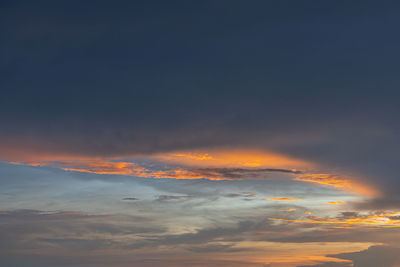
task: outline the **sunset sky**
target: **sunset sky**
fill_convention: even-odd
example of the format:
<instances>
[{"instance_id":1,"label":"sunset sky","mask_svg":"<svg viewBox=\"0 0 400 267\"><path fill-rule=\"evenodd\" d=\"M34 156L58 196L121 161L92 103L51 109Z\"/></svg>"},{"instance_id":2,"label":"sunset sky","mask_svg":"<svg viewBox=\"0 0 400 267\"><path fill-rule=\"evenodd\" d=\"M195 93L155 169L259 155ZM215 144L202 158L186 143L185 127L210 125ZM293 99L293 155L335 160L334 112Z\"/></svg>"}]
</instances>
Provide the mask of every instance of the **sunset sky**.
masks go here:
<instances>
[{"instance_id":1,"label":"sunset sky","mask_svg":"<svg viewBox=\"0 0 400 267\"><path fill-rule=\"evenodd\" d=\"M0 266L11 267L97 266L176 267L400 267L400 33L400 1L301 0L103 1L17 1L0 2Z\"/></svg>"}]
</instances>

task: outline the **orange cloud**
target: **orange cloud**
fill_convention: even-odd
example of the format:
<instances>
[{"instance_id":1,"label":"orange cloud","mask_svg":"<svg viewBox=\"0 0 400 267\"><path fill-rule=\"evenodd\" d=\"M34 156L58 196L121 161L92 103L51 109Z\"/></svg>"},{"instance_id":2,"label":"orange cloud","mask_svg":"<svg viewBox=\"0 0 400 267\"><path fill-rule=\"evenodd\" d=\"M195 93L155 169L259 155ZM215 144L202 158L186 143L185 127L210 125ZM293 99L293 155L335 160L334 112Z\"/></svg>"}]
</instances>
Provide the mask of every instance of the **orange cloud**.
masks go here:
<instances>
[{"instance_id":1,"label":"orange cloud","mask_svg":"<svg viewBox=\"0 0 400 267\"><path fill-rule=\"evenodd\" d=\"M271 197L273 198L263 199L266 200L281 201L301 201L302 199L293 198L285 197Z\"/></svg>"},{"instance_id":2,"label":"orange cloud","mask_svg":"<svg viewBox=\"0 0 400 267\"><path fill-rule=\"evenodd\" d=\"M296 210L297 209L292 208L290 209L282 209L279 211L288 212L292 212Z\"/></svg>"},{"instance_id":3,"label":"orange cloud","mask_svg":"<svg viewBox=\"0 0 400 267\"><path fill-rule=\"evenodd\" d=\"M35 155L31 154L21 155L28 160L22 161L13 161L8 163L19 164L25 164L33 166L52 166L68 171L73 171L102 174L130 175L131 176L151 178L196 179L221 180L248 179L270 179L270 175L266 170L263 174L263 170L275 169L275 172L279 171L283 174L279 178L324 185L361 194L367 196L376 196L376 192L367 186L356 182L352 179L348 179L341 176L324 173L305 173L308 169L316 167L313 163L295 158L271 152L251 149L214 149L207 151L190 151L167 153L163 153L151 156L142 156L142 159L150 160L161 165L170 164L170 168L165 168L161 170L156 170L140 166L132 162L120 161L116 158L94 158L82 157L78 158L68 155L49 155L41 154ZM272 199L278 201L299 201L294 199L293 200L281 198L280 200ZM276 175L271 178L279 177ZM131 159L138 159L134 157Z\"/></svg>"},{"instance_id":4,"label":"orange cloud","mask_svg":"<svg viewBox=\"0 0 400 267\"><path fill-rule=\"evenodd\" d=\"M334 175L324 174L309 174L305 175L291 169L236 168L238 167L226 168L219 167L217 168L207 168L191 169L177 168L157 170L136 164L137 163L122 161L115 161L104 159L74 159L64 158L66 159L54 160L24 161L20 162L14 161L8 163L13 164L21 164L33 166L49 166L59 168L68 171L72 171L101 174L125 175L146 178L160 178L183 179L205 179L218 181L219 180L264 179L269 179L270 172L283 173L287 176L280 176L280 178L287 179L292 179L298 181L322 184L342 189L349 190L356 189L356 191L368 187L364 186L355 186L354 182ZM302 199L285 197L274 197L266 200L281 201L299 201ZM202 161L208 161L213 157L197 155L195 160Z\"/></svg>"},{"instance_id":5,"label":"orange cloud","mask_svg":"<svg viewBox=\"0 0 400 267\"><path fill-rule=\"evenodd\" d=\"M361 195L373 197L371 196L377 196L379 193L373 187L366 184L362 184L356 180L360 179L352 179L346 178L342 176L331 174L321 173L323 174L311 173L309 174L299 175L293 178L297 181L315 183L330 186L340 189L360 194Z\"/></svg>"},{"instance_id":6,"label":"orange cloud","mask_svg":"<svg viewBox=\"0 0 400 267\"><path fill-rule=\"evenodd\" d=\"M63 162L60 164L72 166L70 167L61 167L61 169L68 171L75 171L92 173L103 174L109 174L132 175L138 175L145 172L146 170L145 168L136 166L134 163L126 162L115 162L100 160L91 160L89 161L77 161Z\"/></svg>"},{"instance_id":7,"label":"orange cloud","mask_svg":"<svg viewBox=\"0 0 400 267\"><path fill-rule=\"evenodd\" d=\"M307 175L302 175L295 178L294 180L306 182L310 182L315 183L332 186L334 187L341 188L350 187L350 181L337 175L327 174L305 174Z\"/></svg>"},{"instance_id":8,"label":"orange cloud","mask_svg":"<svg viewBox=\"0 0 400 267\"><path fill-rule=\"evenodd\" d=\"M75 160L55 161L33 162L8 162L11 164L20 164L32 166L50 166L54 167L59 168L66 171L73 171L90 173L101 174L111 174L126 175L142 177L150 177L151 172L149 169L139 166L134 163L128 162L117 162L102 160L88 159L90 160Z\"/></svg>"},{"instance_id":9,"label":"orange cloud","mask_svg":"<svg viewBox=\"0 0 400 267\"><path fill-rule=\"evenodd\" d=\"M309 216L307 220L297 220L278 218L269 218L269 220L276 221L290 222L304 224L326 224L333 225L336 227L341 227L364 226L373 226L378 228L393 227L400 227L400 218L394 216L400 214L398 213L387 212L389 213L370 214L364 215L359 215L355 217L349 218L339 218L341 219L333 218L324 218L313 216Z\"/></svg>"},{"instance_id":10,"label":"orange cloud","mask_svg":"<svg viewBox=\"0 0 400 267\"><path fill-rule=\"evenodd\" d=\"M172 154L172 156L186 158L186 159L197 160L213 160L213 157L211 156L207 153L175 153L177 154Z\"/></svg>"},{"instance_id":11,"label":"orange cloud","mask_svg":"<svg viewBox=\"0 0 400 267\"><path fill-rule=\"evenodd\" d=\"M348 203L345 201L330 201L332 202L327 202L328 204L337 205L344 205Z\"/></svg>"},{"instance_id":12,"label":"orange cloud","mask_svg":"<svg viewBox=\"0 0 400 267\"><path fill-rule=\"evenodd\" d=\"M256 150L244 149L235 149L215 150L204 151L165 153L156 155L155 158L159 160L187 166L206 167L251 167L274 168L305 168L314 165L309 162L275 153Z\"/></svg>"}]
</instances>

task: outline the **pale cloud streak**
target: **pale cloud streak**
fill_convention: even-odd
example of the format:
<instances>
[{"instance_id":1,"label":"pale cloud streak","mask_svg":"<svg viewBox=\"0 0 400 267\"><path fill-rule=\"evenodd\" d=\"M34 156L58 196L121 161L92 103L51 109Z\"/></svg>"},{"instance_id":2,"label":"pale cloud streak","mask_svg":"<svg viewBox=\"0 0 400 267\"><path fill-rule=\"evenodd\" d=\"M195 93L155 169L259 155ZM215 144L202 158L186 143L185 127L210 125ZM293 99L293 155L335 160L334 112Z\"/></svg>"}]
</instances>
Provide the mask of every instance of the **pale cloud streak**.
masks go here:
<instances>
[{"instance_id":1,"label":"pale cloud streak","mask_svg":"<svg viewBox=\"0 0 400 267\"><path fill-rule=\"evenodd\" d=\"M303 200L298 198L282 197L273 197L271 198L267 198L263 200L267 200L280 201L299 201Z\"/></svg>"}]
</instances>

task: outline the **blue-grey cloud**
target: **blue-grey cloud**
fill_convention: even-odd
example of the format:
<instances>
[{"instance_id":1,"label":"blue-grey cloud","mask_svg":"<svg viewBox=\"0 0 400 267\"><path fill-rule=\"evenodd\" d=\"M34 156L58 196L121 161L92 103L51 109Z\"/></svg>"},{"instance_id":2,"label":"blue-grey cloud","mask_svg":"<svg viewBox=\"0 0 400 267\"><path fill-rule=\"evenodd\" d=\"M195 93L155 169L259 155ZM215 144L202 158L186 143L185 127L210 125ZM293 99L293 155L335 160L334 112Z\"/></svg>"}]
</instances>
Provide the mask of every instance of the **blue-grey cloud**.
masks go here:
<instances>
[{"instance_id":1,"label":"blue-grey cloud","mask_svg":"<svg viewBox=\"0 0 400 267\"><path fill-rule=\"evenodd\" d=\"M133 197L126 197L128 198L124 198L121 200L130 201L135 201L140 199Z\"/></svg>"},{"instance_id":2,"label":"blue-grey cloud","mask_svg":"<svg viewBox=\"0 0 400 267\"><path fill-rule=\"evenodd\" d=\"M350 267L354 266L350 263L342 262L327 262L323 263L314 265L307 265L297 266L300 267Z\"/></svg>"},{"instance_id":3,"label":"blue-grey cloud","mask_svg":"<svg viewBox=\"0 0 400 267\"><path fill-rule=\"evenodd\" d=\"M399 257L400 248L396 247L384 246L371 246L366 250L355 252L345 253L333 255L327 255L331 257L348 260L352 261L352 263L339 263L329 262L315 265L299 266L300 267L338 267L343 266L366 267L375 267L379 266L392 267L397 266L400 262L400 255Z\"/></svg>"}]
</instances>

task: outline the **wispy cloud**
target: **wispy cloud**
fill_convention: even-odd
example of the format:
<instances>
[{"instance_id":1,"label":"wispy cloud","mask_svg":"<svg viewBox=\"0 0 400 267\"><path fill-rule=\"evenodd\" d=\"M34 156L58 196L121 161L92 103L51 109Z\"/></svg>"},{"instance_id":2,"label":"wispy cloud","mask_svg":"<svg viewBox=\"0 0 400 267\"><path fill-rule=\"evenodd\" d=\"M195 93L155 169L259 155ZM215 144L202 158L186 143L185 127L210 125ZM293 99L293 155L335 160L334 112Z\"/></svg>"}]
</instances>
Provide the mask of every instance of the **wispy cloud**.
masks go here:
<instances>
[{"instance_id":1,"label":"wispy cloud","mask_svg":"<svg viewBox=\"0 0 400 267\"><path fill-rule=\"evenodd\" d=\"M384 246L372 246L365 250L347 253L327 255L329 257L341 259L349 261L340 263L336 262L327 262L314 265L298 266L299 267L348 267L352 266L357 267L375 267L379 266L392 267L399 266L400 262L400 247Z\"/></svg>"},{"instance_id":2,"label":"wispy cloud","mask_svg":"<svg viewBox=\"0 0 400 267\"><path fill-rule=\"evenodd\" d=\"M282 201L299 201L303 200L298 198L282 197L273 197L264 199L265 200Z\"/></svg>"},{"instance_id":3,"label":"wispy cloud","mask_svg":"<svg viewBox=\"0 0 400 267\"><path fill-rule=\"evenodd\" d=\"M237 198L241 197L246 198L251 198L256 197L257 194L255 193L248 192L244 192L242 193L232 193L224 195L224 197L233 198Z\"/></svg>"},{"instance_id":4,"label":"wispy cloud","mask_svg":"<svg viewBox=\"0 0 400 267\"><path fill-rule=\"evenodd\" d=\"M158 196L156 200L158 201L162 201L177 200L188 200L196 198L196 196L190 196L188 195L184 196L174 195L161 195L159 196Z\"/></svg>"},{"instance_id":5,"label":"wispy cloud","mask_svg":"<svg viewBox=\"0 0 400 267\"><path fill-rule=\"evenodd\" d=\"M362 189L368 188L365 186L361 186L350 179L341 176L330 174L317 174L295 169L269 168L259 168L249 167L245 168L233 167L193 168L161 165L155 161L150 167L143 164L133 162L102 159L78 159L74 160L48 161L8 162L12 164L20 164L38 167L45 167L43 166L58 168L67 171L81 172L85 173L102 174L132 176L142 178L167 179L203 179L215 181L232 180L261 180L284 179L324 185L342 190L346 190L350 191L354 190L358 193ZM279 199L269 199L279 201L290 201L290 199L281 198Z\"/></svg>"},{"instance_id":6,"label":"wispy cloud","mask_svg":"<svg viewBox=\"0 0 400 267\"><path fill-rule=\"evenodd\" d=\"M348 203L345 201L331 201L326 203L329 203L327 204L336 205L345 205Z\"/></svg>"},{"instance_id":7,"label":"wispy cloud","mask_svg":"<svg viewBox=\"0 0 400 267\"><path fill-rule=\"evenodd\" d=\"M279 211L286 212L293 212L297 210L293 208L289 208L291 209L282 209Z\"/></svg>"},{"instance_id":8,"label":"wispy cloud","mask_svg":"<svg viewBox=\"0 0 400 267\"><path fill-rule=\"evenodd\" d=\"M382 213L368 214L359 214L361 213L353 214L345 214L346 216L339 217L333 218L327 217L307 216L306 219L298 219L276 218L269 218L269 220L274 221L300 224L304 225L309 224L323 225L327 225L335 227L358 227L356 226L364 227L381 228L400 227L400 218L397 217L398 213L394 213L392 212L388 213L380 212Z\"/></svg>"}]
</instances>

